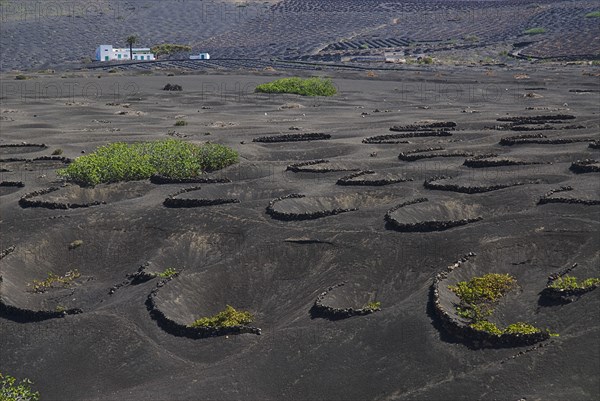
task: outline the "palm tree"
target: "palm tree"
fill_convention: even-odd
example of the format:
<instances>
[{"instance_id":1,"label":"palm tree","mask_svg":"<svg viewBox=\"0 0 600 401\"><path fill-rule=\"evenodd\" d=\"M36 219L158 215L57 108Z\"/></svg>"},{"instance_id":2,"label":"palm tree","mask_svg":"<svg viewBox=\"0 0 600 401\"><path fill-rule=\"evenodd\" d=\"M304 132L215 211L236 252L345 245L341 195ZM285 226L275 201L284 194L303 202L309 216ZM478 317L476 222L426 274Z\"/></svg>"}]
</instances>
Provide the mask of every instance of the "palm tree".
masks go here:
<instances>
[{"instance_id":1,"label":"palm tree","mask_svg":"<svg viewBox=\"0 0 600 401\"><path fill-rule=\"evenodd\" d=\"M126 42L129 46L130 50L130 60L133 60L133 52L132 47L133 49L133 44L137 43L138 41L137 37L133 35L127 37Z\"/></svg>"}]
</instances>

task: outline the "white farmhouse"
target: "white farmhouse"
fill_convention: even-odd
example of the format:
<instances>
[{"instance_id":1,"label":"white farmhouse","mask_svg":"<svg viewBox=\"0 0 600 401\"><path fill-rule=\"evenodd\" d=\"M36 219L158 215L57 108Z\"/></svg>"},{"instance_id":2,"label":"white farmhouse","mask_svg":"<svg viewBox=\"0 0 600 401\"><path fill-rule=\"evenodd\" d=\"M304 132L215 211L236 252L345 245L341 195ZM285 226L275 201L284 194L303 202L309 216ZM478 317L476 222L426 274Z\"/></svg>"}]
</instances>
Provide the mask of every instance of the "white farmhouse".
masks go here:
<instances>
[{"instance_id":1,"label":"white farmhouse","mask_svg":"<svg viewBox=\"0 0 600 401\"><path fill-rule=\"evenodd\" d=\"M191 55L189 58L192 60L205 60L210 59L210 57L209 53L201 53L198 55Z\"/></svg>"},{"instance_id":2,"label":"white farmhouse","mask_svg":"<svg viewBox=\"0 0 600 401\"><path fill-rule=\"evenodd\" d=\"M96 61L130 60L130 48L113 48L112 45L100 45L96 50ZM155 60L155 55L150 52L150 48L132 48L133 56L133 60L138 60L142 61L151 60Z\"/></svg>"}]
</instances>

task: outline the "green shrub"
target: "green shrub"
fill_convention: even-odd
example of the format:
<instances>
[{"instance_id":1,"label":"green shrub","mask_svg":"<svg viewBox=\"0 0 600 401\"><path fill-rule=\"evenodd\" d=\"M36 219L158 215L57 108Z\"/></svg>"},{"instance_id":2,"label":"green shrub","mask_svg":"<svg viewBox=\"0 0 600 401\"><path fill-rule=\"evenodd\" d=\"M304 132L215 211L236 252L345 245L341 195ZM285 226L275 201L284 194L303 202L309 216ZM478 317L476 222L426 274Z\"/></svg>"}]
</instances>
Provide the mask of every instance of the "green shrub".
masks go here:
<instances>
[{"instance_id":1,"label":"green shrub","mask_svg":"<svg viewBox=\"0 0 600 401\"><path fill-rule=\"evenodd\" d=\"M63 150L59 148L60 149L55 149L52 153L52 155L62 155L63 151Z\"/></svg>"},{"instance_id":2,"label":"green shrub","mask_svg":"<svg viewBox=\"0 0 600 401\"><path fill-rule=\"evenodd\" d=\"M38 392L32 391L30 385L33 384L29 379L24 379L19 382L14 377L0 373L0 401L38 401L40 396Z\"/></svg>"},{"instance_id":3,"label":"green shrub","mask_svg":"<svg viewBox=\"0 0 600 401\"><path fill-rule=\"evenodd\" d=\"M286 93L297 94L307 96L331 96L336 95L337 91L331 80L317 77L304 79L296 77L284 78L256 86L256 92L267 93Z\"/></svg>"},{"instance_id":4,"label":"green shrub","mask_svg":"<svg viewBox=\"0 0 600 401\"><path fill-rule=\"evenodd\" d=\"M428 57L423 57L418 60L418 63L421 64L425 64L430 65L428 64L433 64L433 59L434 58L426 56Z\"/></svg>"},{"instance_id":5,"label":"green shrub","mask_svg":"<svg viewBox=\"0 0 600 401\"><path fill-rule=\"evenodd\" d=\"M162 273L159 273L159 276L163 278L170 278L178 274L178 272L176 269L172 268L168 267L170 268L166 268Z\"/></svg>"},{"instance_id":6,"label":"green shrub","mask_svg":"<svg viewBox=\"0 0 600 401\"><path fill-rule=\"evenodd\" d=\"M587 289L591 287L598 286L600 283L600 278L589 278L584 280L579 284L577 278L573 276L565 275L566 276L559 277L550 284L548 288L552 288L562 290Z\"/></svg>"},{"instance_id":7,"label":"green shrub","mask_svg":"<svg viewBox=\"0 0 600 401\"><path fill-rule=\"evenodd\" d=\"M475 321L479 321L488 316L493 312L493 305L515 285L515 279L511 276L507 274L501 274L492 273L479 277L475 277L468 281L459 282L454 286L447 287L456 294L461 301L457 309L459 316Z\"/></svg>"},{"instance_id":8,"label":"green shrub","mask_svg":"<svg viewBox=\"0 0 600 401\"><path fill-rule=\"evenodd\" d=\"M501 335L503 332L493 323L486 320L482 320L477 322L470 324L470 327L474 329L479 331L483 331L496 335Z\"/></svg>"},{"instance_id":9,"label":"green shrub","mask_svg":"<svg viewBox=\"0 0 600 401\"><path fill-rule=\"evenodd\" d=\"M175 124L173 125L178 126L186 126L188 124L187 121L183 120L177 120Z\"/></svg>"},{"instance_id":10,"label":"green shrub","mask_svg":"<svg viewBox=\"0 0 600 401\"><path fill-rule=\"evenodd\" d=\"M156 57L163 55L167 55L182 52L189 52L192 50L191 46L186 45L174 44L161 44L154 46L150 49L152 53L154 53Z\"/></svg>"},{"instance_id":11,"label":"green shrub","mask_svg":"<svg viewBox=\"0 0 600 401\"><path fill-rule=\"evenodd\" d=\"M377 311L381 310L381 302L379 301L373 301L368 303L364 306L364 310L365 309L373 311Z\"/></svg>"},{"instance_id":12,"label":"green shrub","mask_svg":"<svg viewBox=\"0 0 600 401\"><path fill-rule=\"evenodd\" d=\"M80 272L77 269L68 271L62 276L60 276L50 272L47 273L47 278L42 281L36 280L34 279L31 285L33 287L33 291L37 293L41 293L45 292L49 289L57 287L68 287L73 281L81 276Z\"/></svg>"},{"instance_id":13,"label":"green shrub","mask_svg":"<svg viewBox=\"0 0 600 401\"><path fill-rule=\"evenodd\" d=\"M530 35L541 34L546 32L546 29L541 27L537 27L535 28L531 28L525 31L524 30L524 34Z\"/></svg>"},{"instance_id":14,"label":"green shrub","mask_svg":"<svg viewBox=\"0 0 600 401\"><path fill-rule=\"evenodd\" d=\"M25 75L21 74L19 75L18 75L14 78L17 80L26 80L29 78Z\"/></svg>"},{"instance_id":15,"label":"green shrub","mask_svg":"<svg viewBox=\"0 0 600 401\"><path fill-rule=\"evenodd\" d=\"M253 321L253 317L251 313L244 311L238 311L228 304L223 312L222 311L213 316L200 318L193 322L189 327L198 328L217 328L230 327L244 325L251 323Z\"/></svg>"},{"instance_id":16,"label":"green shrub","mask_svg":"<svg viewBox=\"0 0 600 401\"><path fill-rule=\"evenodd\" d=\"M128 144L119 142L106 145L99 148L91 154L79 157L65 168L58 171L59 176L84 185L95 185L102 183L147 179L154 174L159 174L174 178L188 178L197 176L206 171L214 171L238 162L238 153L223 145L209 143L202 145L198 145L174 139L167 139L158 141Z\"/></svg>"},{"instance_id":17,"label":"green shrub","mask_svg":"<svg viewBox=\"0 0 600 401\"><path fill-rule=\"evenodd\" d=\"M600 10L598 11L591 12L585 15L586 18L600 18Z\"/></svg>"},{"instance_id":18,"label":"green shrub","mask_svg":"<svg viewBox=\"0 0 600 401\"><path fill-rule=\"evenodd\" d=\"M510 325L504 330L504 333L509 334L533 334L541 332L541 330L529 324L522 322L518 322Z\"/></svg>"}]
</instances>

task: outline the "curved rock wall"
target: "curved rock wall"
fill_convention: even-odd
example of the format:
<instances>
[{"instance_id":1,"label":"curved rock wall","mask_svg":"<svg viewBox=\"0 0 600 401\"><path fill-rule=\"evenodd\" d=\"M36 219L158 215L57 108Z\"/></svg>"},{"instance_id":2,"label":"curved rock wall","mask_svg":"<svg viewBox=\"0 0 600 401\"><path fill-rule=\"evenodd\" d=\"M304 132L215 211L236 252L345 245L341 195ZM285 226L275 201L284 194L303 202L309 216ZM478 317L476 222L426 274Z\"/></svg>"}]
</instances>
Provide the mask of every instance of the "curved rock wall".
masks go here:
<instances>
[{"instance_id":1,"label":"curved rock wall","mask_svg":"<svg viewBox=\"0 0 600 401\"><path fill-rule=\"evenodd\" d=\"M269 143L286 142L313 141L314 140L326 140L331 138L331 134L317 133L303 133L301 134L288 134L258 137L253 139L253 142Z\"/></svg>"},{"instance_id":2,"label":"curved rock wall","mask_svg":"<svg viewBox=\"0 0 600 401\"><path fill-rule=\"evenodd\" d=\"M176 336L197 339L225 335L249 333L259 335L261 334L261 329L256 327L248 326L237 326L218 328L194 328L177 322L167 317L164 312L159 309L156 302L156 297L161 288L174 278L178 276L178 274L167 279L161 280L148 296L145 303L150 315L165 332Z\"/></svg>"},{"instance_id":3,"label":"curved rock wall","mask_svg":"<svg viewBox=\"0 0 600 401\"><path fill-rule=\"evenodd\" d=\"M272 217L279 220L292 221L310 220L352 211L358 210L358 208L348 208L350 209L340 208L313 212L299 213L288 213L280 212L274 209L275 204L285 199L294 198L304 198L306 195L296 194L291 194L276 198L270 201L266 209L266 213Z\"/></svg>"},{"instance_id":4,"label":"curved rock wall","mask_svg":"<svg viewBox=\"0 0 600 401\"><path fill-rule=\"evenodd\" d=\"M440 285L445 285L445 281L453 270L460 267L461 264L476 256L472 251L458 261L436 275L433 281L430 293L430 301L432 304L435 318L439 319L440 325L451 335L458 340L474 348L500 348L530 345L549 339L550 337L549 333L545 331L531 334L507 334L495 335L487 332L474 329L456 318L443 307L440 301L440 293L439 289Z\"/></svg>"},{"instance_id":5,"label":"curved rock wall","mask_svg":"<svg viewBox=\"0 0 600 401\"><path fill-rule=\"evenodd\" d=\"M336 308L329 306L324 303L324 300L328 293L336 288L344 286L347 283L343 282L329 287L324 292L320 293L310 311L311 315L314 317L319 317L334 320L338 320L348 318L354 316L364 316L376 312L377 310L366 308Z\"/></svg>"}]
</instances>

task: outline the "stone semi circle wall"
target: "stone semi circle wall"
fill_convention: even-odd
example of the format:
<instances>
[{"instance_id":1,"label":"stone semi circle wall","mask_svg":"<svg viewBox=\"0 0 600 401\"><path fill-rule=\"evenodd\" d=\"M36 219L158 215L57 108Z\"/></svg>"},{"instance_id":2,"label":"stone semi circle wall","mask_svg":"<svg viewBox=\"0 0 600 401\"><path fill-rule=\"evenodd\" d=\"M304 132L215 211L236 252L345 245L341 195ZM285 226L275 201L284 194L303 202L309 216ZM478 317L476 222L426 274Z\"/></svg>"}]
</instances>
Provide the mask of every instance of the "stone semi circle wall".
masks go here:
<instances>
[{"instance_id":1,"label":"stone semi circle wall","mask_svg":"<svg viewBox=\"0 0 600 401\"><path fill-rule=\"evenodd\" d=\"M574 301L584 294L594 290L598 287L598 283L586 288L579 288L568 290L556 288L551 288L550 286L554 281L568 273L579 265L576 263L571 266L553 274L549 275L546 287L540 294L541 300L558 301L562 303L569 303Z\"/></svg>"},{"instance_id":2,"label":"stone semi circle wall","mask_svg":"<svg viewBox=\"0 0 600 401\"><path fill-rule=\"evenodd\" d=\"M321 159L317 160L309 161L298 163L292 164L287 166L286 171L291 171L296 173L300 172L317 173L326 173L344 171L358 171L358 168L350 168L352 169L335 167L329 168L310 168L310 166L321 164L331 163L329 160Z\"/></svg>"},{"instance_id":3,"label":"stone semi circle wall","mask_svg":"<svg viewBox=\"0 0 600 401\"><path fill-rule=\"evenodd\" d=\"M387 211L384 217L387 228L402 232L423 232L440 231L482 220L482 217L479 217L471 219L451 220L445 221L428 221L412 223L401 223L394 219L391 214L400 208L417 203L427 202L428 198L419 198L399 204Z\"/></svg>"},{"instance_id":4,"label":"stone semi circle wall","mask_svg":"<svg viewBox=\"0 0 600 401\"><path fill-rule=\"evenodd\" d=\"M179 275L177 274L169 278L160 281L148 296L145 303L150 315L152 319L156 321L160 328L172 335L180 337L185 337L193 339L197 339L217 336L247 333L261 335L261 329L257 327L247 326L237 326L218 328L194 328L177 322L167 317L158 307L155 298L162 287Z\"/></svg>"},{"instance_id":5,"label":"stone semi circle wall","mask_svg":"<svg viewBox=\"0 0 600 401\"><path fill-rule=\"evenodd\" d=\"M521 144L565 144L581 142L589 142L593 140L593 138L548 138L542 134L523 134L525 135L520 135L505 137L500 140L499 144L505 146L509 146Z\"/></svg>"},{"instance_id":6,"label":"stone semi circle wall","mask_svg":"<svg viewBox=\"0 0 600 401\"><path fill-rule=\"evenodd\" d=\"M69 315L78 314L83 312L81 309L77 308L60 311L49 311L41 310L37 311L16 307L5 303L0 295L0 316L10 320L23 323L40 321L55 318L60 318ZM0 259L2 259L11 253L16 249L14 245L6 249L5 249L0 252ZM0 274L0 293L1 295L3 279Z\"/></svg>"},{"instance_id":7,"label":"stone semi circle wall","mask_svg":"<svg viewBox=\"0 0 600 401\"><path fill-rule=\"evenodd\" d=\"M310 141L319 140L326 140L331 138L331 134L317 133L302 133L300 134L288 134L268 136L264 136L258 137L253 139L253 142L269 143L288 142Z\"/></svg>"},{"instance_id":8,"label":"stone semi circle wall","mask_svg":"<svg viewBox=\"0 0 600 401\"><path fill-rule=\"evenodd\" d=\"M58 161L63 163L64 164L68 164L72 162L72 159L66 157L58 156L43 156L31 159L23 158L8 158L0 159L0 162L25 162L46 161Z\"/></svg>"},{"instance_id":9,"label":"stone semi circle wall","mask_svg":"<svg viewBox=\"0 0 600 401\"><path fill-rule=\"evenodd\" d=\"M28 208L41 207L51 209L61 209L65 210L67 209L82 208L100 205L107 202L96 201L87 203L64 203L35 200L32 198L50 193L56 191L60 189L59 187L51 187L46 189L30 192L19 199L19 205L23 208Z\"/></svg>"},{"instance_id":10,"label":"stone semi circle wall","mask_svg":"<svg viewBox=\"0 0 600 401\"><path fill-rule=\"evenodd\" d=\"M396 134L381 135L370 137L365 138L361 141L366 144L387 144L408 143L408 141L402 139L406 138L425 137L443 137L452 136L451 132L443 130L432 130L430 131L424 131L408 132Z\"/></svg>"},{"instance_id":11,"label":"stone semi circle wall","mask_svg":"<svg viewBox=\"0 0 600 401\"><path fill-rule=\"evenodd\" d=\"M198 176L200 177L188 178L174 178L161 175L152 175L149 180L154 184L159 184L157 185L166 184L175 184L198 183L229 183L232 181L228 178L213 178Z\"/></svg>"},{"instance_id":12,"label":"stone semi circle wall","mask_svg":"<svg viewBox=\"0 0 600 401\"><path fill-rule=\"evenodd\" d=\"M516 124L537 124L549 122L561 122L565 120L571 120L577 118L573 115L560 115L549 115L527 116L501 117L497 118L497 121L506 122L510 122Z\"/></svg>"},{"instance_id":13,"label":"stone semi circle wall","mask_svg":"<svg viewBox=\"0 0 600 401\"><path fill-rule=\"evenodd\" d=\"M444 153L439 153L434 152L430 153L421 153L425 151L413 152L403 152L398 155L398 160L409 161L414 161L428 158L447 157L470 157L474 154L470 152L463 152L459 151Z\"/></svg>"},{"instance_id":14,"label":"stone semi circle wall","mask_svg":"<svg viewBox=\"0 0 600 401\"><path fill-rule=\"evenodd\" d=\"M304 198L306 195L296 194L291 194L276 198L270 201L265 212L275 219L287 221L296 221L317 219L319 218L358 210L358 208L352 208L346 209L342 208L312 212L302 213L289 213L279 212L274 209L275 204L285 199L294 198Z\"/></svg>"},{"instance_id":15,"label":"stone semi circle wall","mask_svg":"<svg viewBox=\"0 0 600 401\"><path fill-rule=\"evenodd\" d=\"M182 189L173 194L168 197L163 201L163 206L171 208L187 208L209 206L234 203L240 203L240 199L231 198L227 199L223 198L205 199L200 198L196 199L179 199L175 197L181 194L201 189L201 187L197 186Z\"/></svg>"},{"instance_id":16,"label":"stone semi circle wall","mask_svg":"<svg viewBox=\"0 0 600 401\"><path fill-rule=\"evenodd\" d=\"M404 132L409 131L426 131L436 129L453 129L457 126L456 122L448 121L446 122L438 122L427 124L421 124L398 126L394 126L390 127L390 131Z\"/></svg>"},{"instance_id":17,"label":"stone semi circle wall","mask_svg":"<svg viewBox=\"0 0 600 401\"><path fill-rule=\"evenodd\" d=\"M600 204L600 200L590 199L583 199L564 197L553 197L552 195L556 193L564 192L573 190L572 186L564 186L557 189L551 190L542 196L538 201L538 205L552 203L580 204L589 206L598 205Z\"/></svg>"},{"instance_id":18,"label":"stone semi circle wall","mask_svg":"<svg viewBox=\"0 0 600 401\"><path fill-rule=\"evenodd\" d=\"M25 186L23 182L19 181L2 181L1 183L0 181L0 186L5 187L18 187L20 188Z\"/></svg>"},{"instance_id":19,"label":"stone semi circle wall","mask_svg":"<svg viewBox=\"0 0 600 401\"><path fill-rule=\"evenodd\" d=\"M596 140L592 140L588 145L589 148L594 149L600 149L600 141Z\"/></svg>"},{"instance_id":20,"label":"stone semi circle wall","mask_svg":"<svg viewBox=\"0 0 600 401\"><path fill-rule=\"evenodd\" d=\"M331 320L338 320L348 318L354 316L364 316L376 312L377 310L366 308L335 308L327 305L323 302L327 294L331 291L346 284L346 282L343 282L329 287L323 292L319 294L309 313L314 317L319 317Z\"/></svg>"},{"instance_id":21,"label":"stone semi circle wall","mask_svg":"<svg viewBox=\"0 0 600 401\"><path fill-rule=\"evenodd\" d=\"M450 179L453 177L445 176L436 176L428 179L424 181L424 187L431 190L440 190L471 194L488 192L515 186L518 186L528 184L525 182L516 182L509 184L483 185L476 187L466 187L461 185L455 184L439 184L435 182L443 179Z\"/></svg>"},{"instance_id":22,"label":"stone semi circle wall","mask_svg":"<svg viewBox=\"0 0 600 401\"><path fill-rule=\"evenodd\" d=\"M21 144L4 144L0 145L0 149L3 148L8 148L27 147L38 147L43 149L47 149L49 147L45 144L35 144L23 143Z\"/></svg>"},{"instance_id":23,"label":"stone semi circle wall","mask_svg":"<svg viewBox=\"0 0 600 401\"><path fill-rule=\"evenodd\" d=\"M596 172L600 172L600 164L597 160L591 159L587 159L583 160L578 160L570 165L570 170L577 174L586 173Z\"/></svg>"},{"instance_id":24,"label":"stone semi circle wall","mask_svg":"<svg viewBox=\"0 0 600 401\"><path fill-rule=\"evenodd\" d=\"M430 299L433 308L434 316L439 322L441 327L456 339L474 348L500 348L530 345L549 339L550 337L549 333L545 331L531 334L507 334L495 335L487 332L474 329L468 325L457 319L444 309L440 301L439 289L440 285L445 285L445 281L451 272L476 255L475 253L470 252L458 261L436 275L431 286Z\"/></svg>"},{"instance_id":25,"label":"stone semi circle wall","mask_svg":"<svg viewBox=\"0 0 600 401\"><path fill-rule=\"evenodd\" d=\"M396 183L402 182L413 181L413 178L384 179L374 180L356 180L355 178L365 175L375 174L375 172L371 170L363 170L356 172L338 179L335 185L348 186L383 186Z\"/></svg>"},{"instance_id":26,"label":"stone semi circle wall","mask_svg":"<svg viewBox=\"0 0 600 401\"><path fill-rule=\"evenodd\" d=\"M466 159L463 164L464 166L472 168L481 168L494 167L507 166L526 165L530 165L543 164L538 162L531 162L518 160L504 159L500 159L488 160L490 158L499 156L495 154L491 154L489 155L484 155Z\"/></svg>"}]
</instances>

